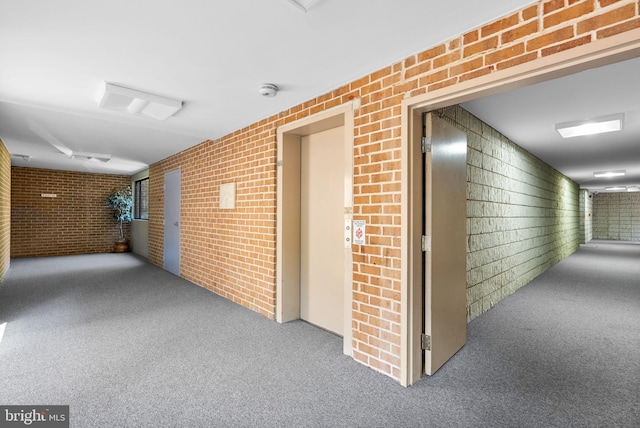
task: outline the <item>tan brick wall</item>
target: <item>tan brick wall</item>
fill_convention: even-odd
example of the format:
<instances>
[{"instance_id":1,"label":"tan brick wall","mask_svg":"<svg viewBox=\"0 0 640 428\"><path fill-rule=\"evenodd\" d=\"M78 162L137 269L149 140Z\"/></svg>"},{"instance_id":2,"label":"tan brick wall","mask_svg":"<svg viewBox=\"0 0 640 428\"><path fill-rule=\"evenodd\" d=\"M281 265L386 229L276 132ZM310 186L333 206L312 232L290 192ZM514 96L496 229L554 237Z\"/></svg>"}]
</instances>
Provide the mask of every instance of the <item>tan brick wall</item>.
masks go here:
<instances>
[{"instance_id":1,"label":"tan brick wall","mask_svg":"<svg viewBox=\"0 0 640 428\"><path fill-rule=\"evenodd\" d=\"M579 185L526 151L459 106L453 106L439 111L443 118L467 133L468 143L467 166L467 319L472 320L558 262L578 249L580 232Z\"/></svg>"},{"instance_id":2,"label":"tan brick wall","mask_svg":"<svg viewBox=\"0 0 640 428\"><path fill-rule=\"evenodd\" d=\"M182 169L182 221L181 272L184 277L269 317L274 317L275 288L276 128L359 97L362 107L355 112L354 167L354 219L367 221L369 245L353 247L353 353L356 360L399 379L400 351L401 203L401 103L404 98L419 95L582 46L640 26L638 1L553 0L540 2L449 40L320 96L214 141L207 141L150 167L150 186L149 258L153 262L162 266L163 238L163 174L175 168ZM238 207L235 211L217 210L219 184L234 181L238 187Z\"/></svg>"},{"instance_id":3,"label":"tan brick wall","mask_svg":"<svg viewBox=\"0 0 640 428\"><path fill-rule=\"evenodd\" d=\"M619 192L617 193L602 193L594 194L593 199L594 200L593 207L594 217L593 230L593 239L633 241L640 241L640 193L632 192Z\"/></svg>"},{"instance_id":4,"label":"tan brick wall","mask_svg":"<svg viewBox=\"0 0 640 428\"><path fill-rule=\"evenodd\" d=\"M150 169L149 260L159 266L163 265L163 221L164 201L163 196L164 174L177 168L181 168L181 273L183 277L273 319L275 300L275 256L276 158L274 130L256 128L240 131L224 140L206 142L162 162L152 165ZM236 182L236 206L234 210L218 209L220 184Z\"/></svg>"},{"instance_id":5,"label":"tan brick wall","mask_svg":"<svg viewBox=\"0 0 640 428\"><path fill-rule=\"evenodd\" d=\"M10 245L11 211L11 163L10 154L0 139L0 282L9 268L10 260Z\"/></svg>"},{"instance_id":6,"label":"tan brick wall","mask_svg":"<svg viewBox=\"0 0 640 428\"><path fill-rule=\"evenodd\" d=\"M32 168L11 167L11 257L28 257L111 252L118 237L118 224L112 217L112 210L106 206L106 200L113 190L121 188L131 183L130 176L83 173ZM47 198L40 196L44 194L56 194L57 198ZM125 224L126 237L129 237L129 225Z\"/></svg>"}]
</instances>

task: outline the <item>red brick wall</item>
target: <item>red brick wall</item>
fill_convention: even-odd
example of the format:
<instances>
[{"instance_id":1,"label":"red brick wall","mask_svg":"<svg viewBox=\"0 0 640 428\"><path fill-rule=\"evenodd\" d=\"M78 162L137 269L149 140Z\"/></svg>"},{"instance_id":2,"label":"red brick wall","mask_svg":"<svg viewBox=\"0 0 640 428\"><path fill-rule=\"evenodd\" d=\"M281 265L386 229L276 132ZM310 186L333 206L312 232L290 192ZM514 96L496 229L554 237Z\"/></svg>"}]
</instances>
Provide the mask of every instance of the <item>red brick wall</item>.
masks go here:
<instances>
[{"instance_id":1,"label":"red brick wall","mask_svg":"<svg viewBox=\"0 0 640 428\"><path fill-rule=\"evenodd\" d=\"M11 203L10 199L11 191L11 164L10 155L3 143L0 140L0 282L9 267L10 261L10 232L11 210Z\"/></svg>"},{"instance_id":2,"label":"red brick wall","mask_svg":"<svg viewBox=\"0 0 640 428\"><path fill-rule=\"evenodd\" d=\"M118 224L112 217L112 210L106 206L106 199L114 189L119 189L131 183L130 177L121 175L107 175L31 168L13 167L11 171L11 257L28 257L111 252L118 237ZM42 194L57 194L56 198L41 197ZM129 225L125 224L127 237L129 236Z\"/></svg>"},{"instance_id":3,"label":"red brick wall","mask_svg":"<svg viewBox=\"0 0 640 428\"><path fill-rule=\"evenodd\" d=\"M449 40L341 87L327 94L301 104L217 140L207 141L150 167L151 190L149 234L151 262L162 265L163 239L163 206L162 185L164 173L177 168L182 170L181 272L184 277L269 317L275 314L276 127L344 103L356 97L361 98L361 108L355 112L354 169L354 219L367 221L368 245L353 247L353 353L355 359L395 378L400 377L401 203L401 102L406 97L419 95L582 46L604 38L640 27L639 1L587 0L554 0L540 2ZM219 183L237 182L238 208L231 211L217 209Z\"/></svg>"}]
</instances>

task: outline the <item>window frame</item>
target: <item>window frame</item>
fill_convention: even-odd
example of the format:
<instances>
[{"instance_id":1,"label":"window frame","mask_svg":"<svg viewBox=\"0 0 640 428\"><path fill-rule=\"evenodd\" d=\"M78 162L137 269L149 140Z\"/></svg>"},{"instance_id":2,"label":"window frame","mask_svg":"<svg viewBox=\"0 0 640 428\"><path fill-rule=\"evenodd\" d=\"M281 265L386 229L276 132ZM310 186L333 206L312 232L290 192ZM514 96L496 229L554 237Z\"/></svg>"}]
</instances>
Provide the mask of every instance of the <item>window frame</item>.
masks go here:
<instances>
[{"instance_id":1,"label":"window frame","mask_svg":"<svg viewBox=\"0 0 640 428\"><path fill-rule=\"evenodd\" d=\"M133 209L134 213L134 219L148 221L149 217L149 177L145 177L134 181L134 205ZM143 182L146 182L146 192L143 191ZM146 205L146 217L143 217L144 212L143 209L145 205ZM146 200L146 204L142 201L144 197Z\"/></svg>"}]
</instances>

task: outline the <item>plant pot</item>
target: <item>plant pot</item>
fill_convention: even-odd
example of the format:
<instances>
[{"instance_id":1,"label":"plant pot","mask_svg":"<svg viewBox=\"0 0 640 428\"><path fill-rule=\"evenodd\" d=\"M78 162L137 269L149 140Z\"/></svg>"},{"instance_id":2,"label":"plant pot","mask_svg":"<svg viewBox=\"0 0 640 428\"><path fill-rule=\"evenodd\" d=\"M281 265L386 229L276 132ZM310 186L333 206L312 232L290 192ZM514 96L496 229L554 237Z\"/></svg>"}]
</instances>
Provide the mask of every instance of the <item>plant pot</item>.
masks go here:
<instances>
[{"instance_id":1,"label":"plant pot","mask_svg":"<svg viewBox=\"0 0 640 428\"><path fill-rule=\"evenodd\" d=\"M125 242L116 242L114 248L113 252L116 253L121 253L128 252L129 250L129 246L128 242L124 241Z\"/></svg>"}]
</instances>

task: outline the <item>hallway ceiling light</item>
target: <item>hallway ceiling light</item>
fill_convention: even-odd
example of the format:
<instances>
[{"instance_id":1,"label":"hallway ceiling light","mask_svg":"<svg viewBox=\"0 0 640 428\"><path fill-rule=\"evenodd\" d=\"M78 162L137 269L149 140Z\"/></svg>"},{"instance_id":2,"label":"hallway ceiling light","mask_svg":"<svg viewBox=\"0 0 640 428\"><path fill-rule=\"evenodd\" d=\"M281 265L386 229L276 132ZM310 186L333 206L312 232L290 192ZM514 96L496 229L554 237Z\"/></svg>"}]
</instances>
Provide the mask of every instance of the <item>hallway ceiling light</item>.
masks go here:
<instances>
[{"instance_id":1,"label":"hallway ceiling light","mask_svg":"<svg viewBox=\"0 0 640 428\"><path fill-rule=\"evenodd\" d=\"M94 161L107 162L111 159L111 155L109 154L88 153L84 152L77 152L73 151L70 157L72 159L83 160Z\"/></svg>"},{"instance_id":2,"label":"hallway ceiling light","mask_svg":"<svg viewBox=\"0 0 640 428\"><path fill-rule=\"evenodd\" d=\"M18 154L11 154L11 157L15 159L19 159L28 162L30 161L31 157L30 155Z\"/></svg>"},{"instance_id":3,"label":"hallway ceiling light","mask_svg":"<svg viewBox=\"0 0 640 428\"><path fill-rule=\"evenodd\" d=\"M288 0L289 2L290 3L297 7L306 13L307 12L313 7L322 1L323 0Z\"/></svg>"},{"instance_id":4,"label":"hallway ceiling light","mask_svg":"<svg viewBox=\"0 0 640 428\"><path fill-rule=\"evenodd\" d=\"M614 186L610 187L605 187L605 190L608 191L622 191L627 190L627 187L625 186Z\"/></svg>"},{"instance_id":5,"label":"hallway ceiling light","mask_svg":"<svg viewBox=\"0 0 640 428\"><path fill-rule=\"evenodd\" d=\"M144 117L152 118L158 120L165 120L173 115L182 108L182 101L172 99L124 87L110 83L104 82L98 100L98 107Z\"/></svg>"},{"instance_id":6,"label":"hallway ceiling light","mask_svg":"<svg viewBox=\"0 0 640 428\"><path fill-rule=\"evenodd\" d=\"M587 120L568 122L556 124L555 128L562 138L570 138L579 136L592 135L602 133L618 131L623 130L623 123L624 113L605 116Z\"/></svg>"},{"instance_id":7,"label":"hallway ceiling light","mask_svg":"<svg viewBox=\"0 0 640 428\"><path fill-rule=\"evenodd\" d=\"M594 171L593 176L597 178L614 177L625 176L626 174L626 170L616 170L614 171L603 171L595 172Z\"/></svg>"},{"instance_id":8,"label":"hallway ceiling light","mask_svg":"<svg viewBox=\"0 0 640 428\"><path fill-rule=\"evenodd\" d=\"M630 192L640 192L640 187L636 186L629 186L628 188L627 186L627 191Z\"/></svg>"}]
</instances>

